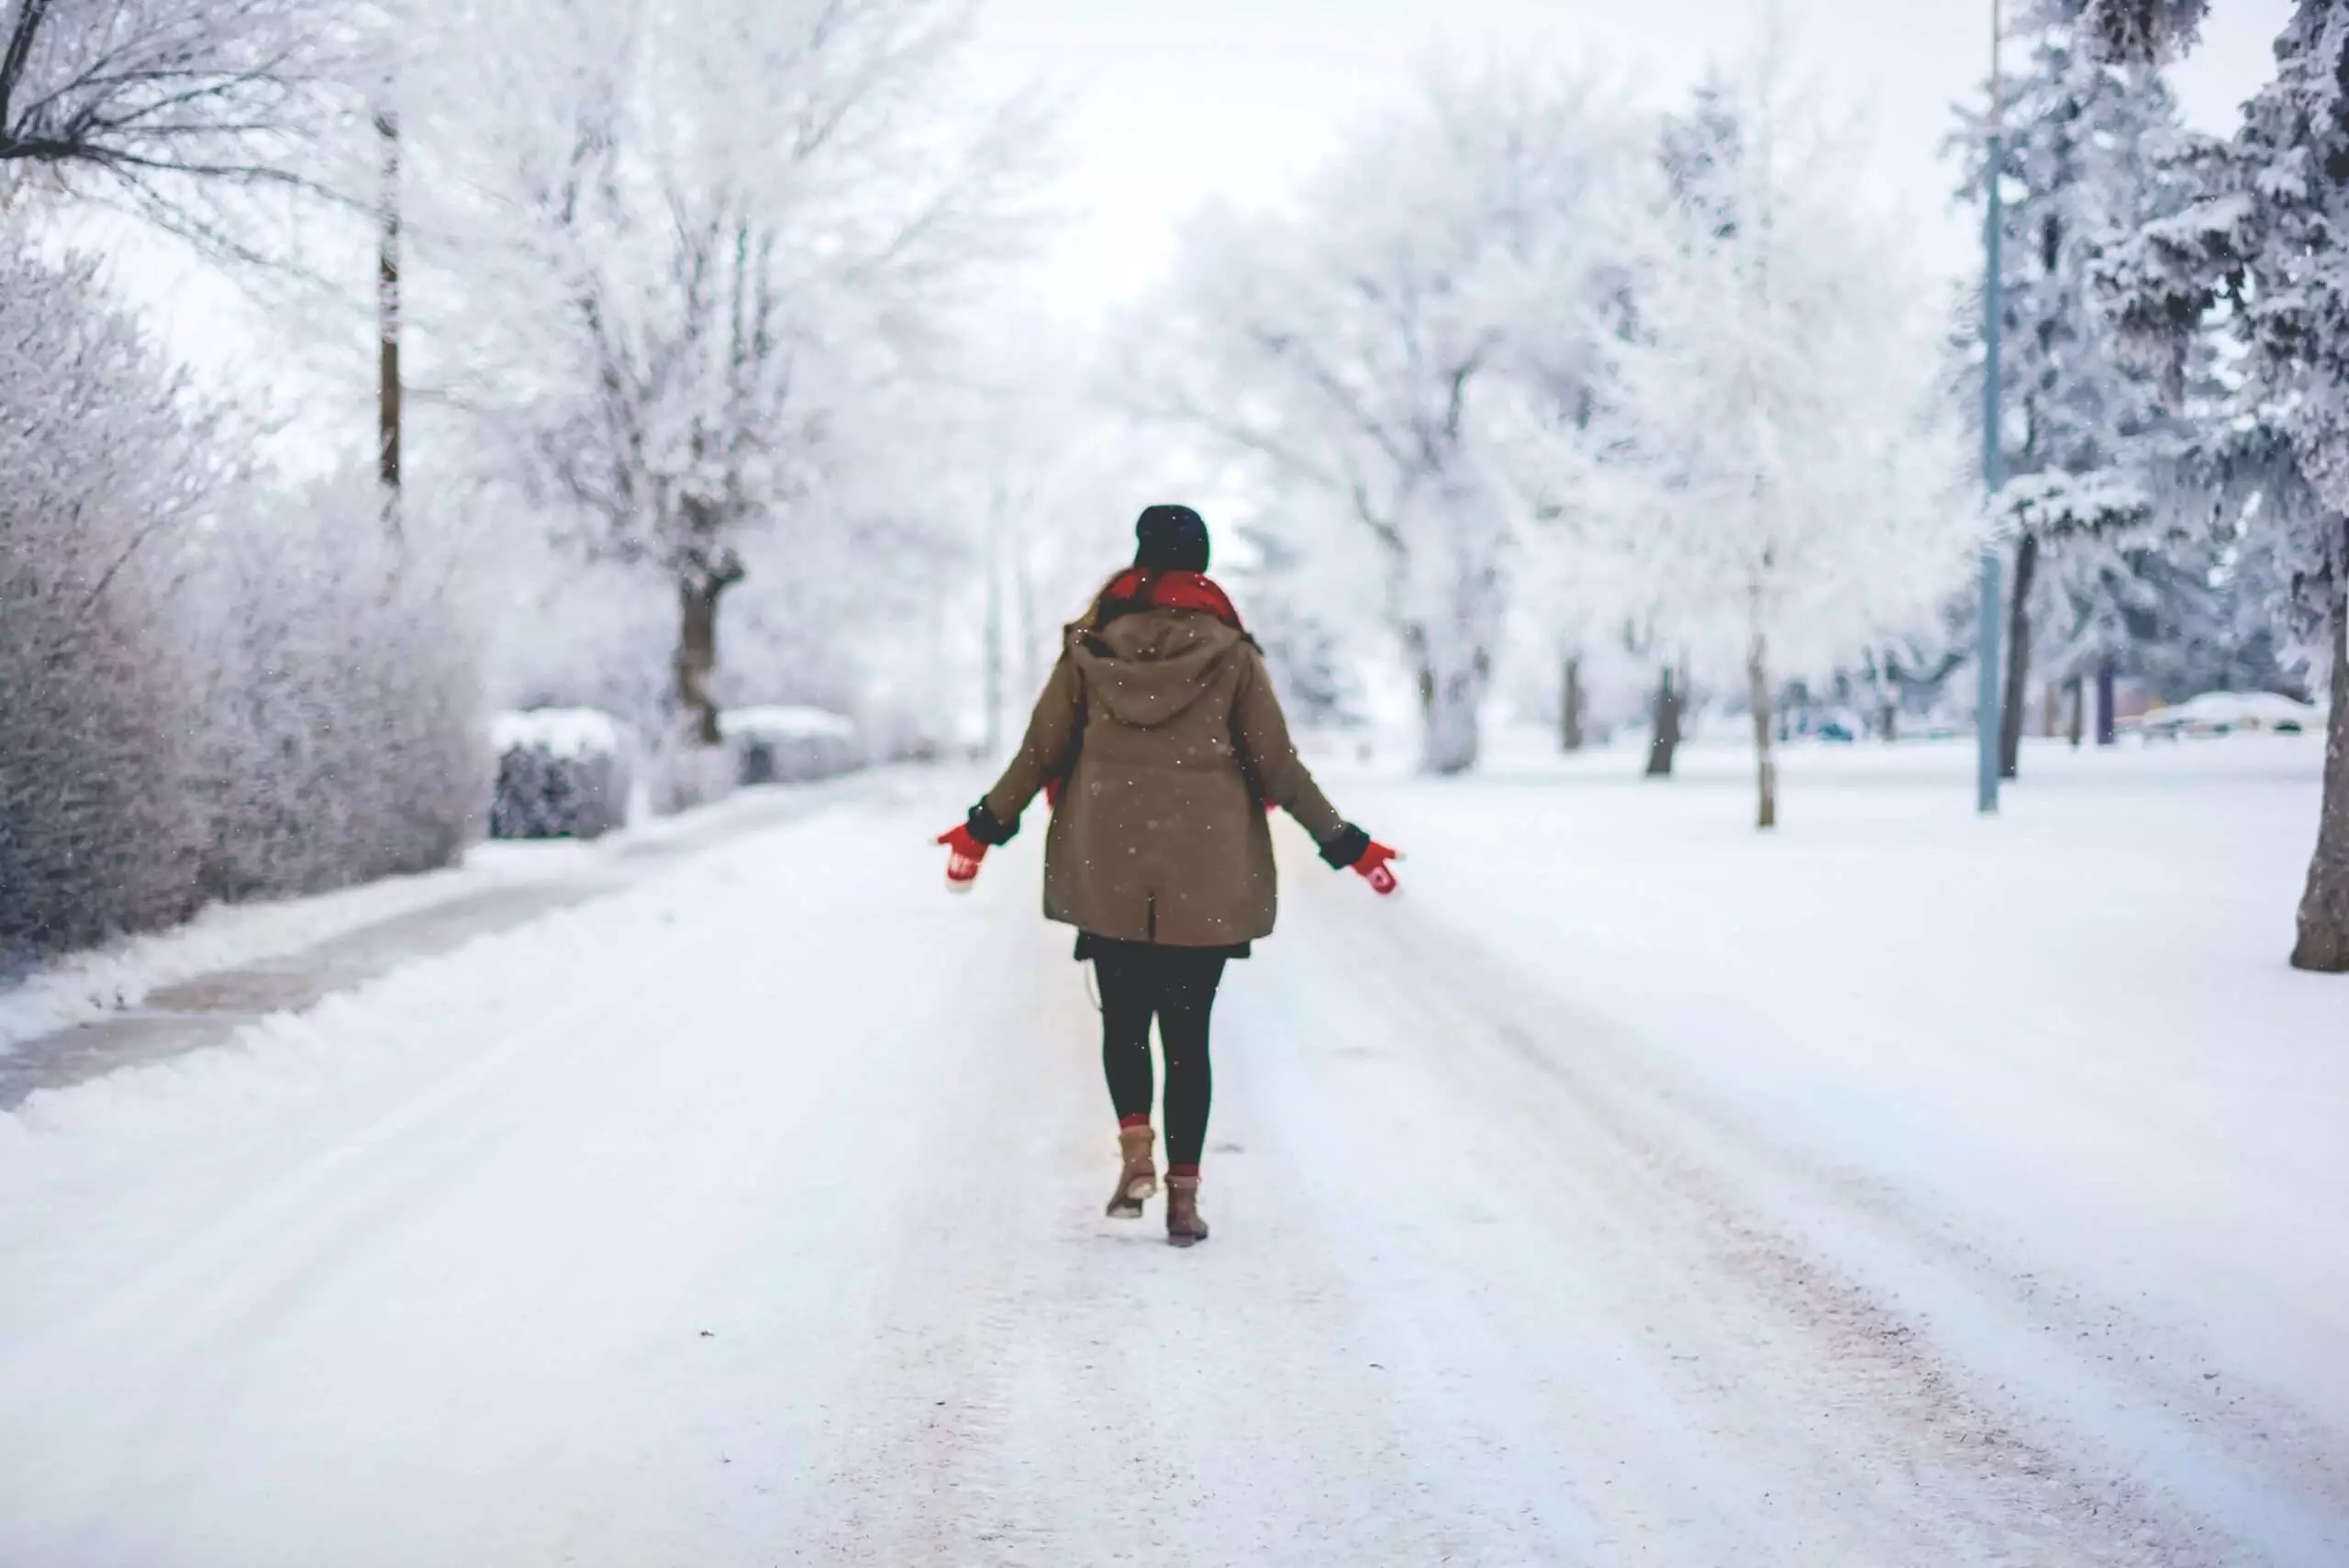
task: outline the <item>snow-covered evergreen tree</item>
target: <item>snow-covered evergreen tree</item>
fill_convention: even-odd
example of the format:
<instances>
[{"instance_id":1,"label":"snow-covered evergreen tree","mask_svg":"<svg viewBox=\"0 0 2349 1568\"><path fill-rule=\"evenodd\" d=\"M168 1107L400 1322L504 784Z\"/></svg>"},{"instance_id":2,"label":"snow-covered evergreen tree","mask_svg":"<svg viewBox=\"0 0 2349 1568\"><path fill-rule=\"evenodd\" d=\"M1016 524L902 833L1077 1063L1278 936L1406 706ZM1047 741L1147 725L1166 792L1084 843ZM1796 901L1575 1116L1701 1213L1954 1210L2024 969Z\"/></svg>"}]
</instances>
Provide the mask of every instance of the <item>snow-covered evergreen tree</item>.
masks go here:
<instances>
[{"instance_id":1,"label":"snow-covered evergreen tree","mask_svg":"<svg viewBox=\"0 0 2349 1568\"><path fill-rule=\"evenodd\" d=\"M2155 375L2126 359L2097 300L2093 270L2111 238L2177 212L2193 198L2190 185L2171 174L2166 161L2182 137L2176 100L2153 63L2106 60L2085 32L2086 0L2026 0L2011 28L2025 63L2007 83L2002 112L2003 268L1998 298L2005 319L2003 468L2009 479L1998 520L2011 539L2001 769L2014 777L2034 670L2055 680L2080 675L2082 664L2130 663L2137 639L2156 635L2164 595L2192 581L2169 568L2165 548L2188 541L2166 498L2181 450L2192 439ZM1978 122L1969 126L1967 197L1983 200L1990 173Z\"/></svg>"},{"instance_id":2,"label":"snow-covered evergreen tree","mask_svg":"<svg viewBox=\"0 0 2349 1568\"><path fill-rule=\"evenodd\" d=\"M2101 270L2120 325L2156 365L2177 376L2214 310L2221 309L2244 345L2241 427L2217 445L2229 490L2250 512L2285 606L2333 695L2322 821L2300 914L2295 964L2310 969L2349 973L2349 0L2300 0L2276 49L2278 72L2245 106L2243 125L2231 141L2189 143L2169 161L2176 177L2195 182L2199 198L2187 212L2146 224ZM2165 48L2198 8L2179 5L2131 35L2143 49Z\"/></svg>"}]
</instances>

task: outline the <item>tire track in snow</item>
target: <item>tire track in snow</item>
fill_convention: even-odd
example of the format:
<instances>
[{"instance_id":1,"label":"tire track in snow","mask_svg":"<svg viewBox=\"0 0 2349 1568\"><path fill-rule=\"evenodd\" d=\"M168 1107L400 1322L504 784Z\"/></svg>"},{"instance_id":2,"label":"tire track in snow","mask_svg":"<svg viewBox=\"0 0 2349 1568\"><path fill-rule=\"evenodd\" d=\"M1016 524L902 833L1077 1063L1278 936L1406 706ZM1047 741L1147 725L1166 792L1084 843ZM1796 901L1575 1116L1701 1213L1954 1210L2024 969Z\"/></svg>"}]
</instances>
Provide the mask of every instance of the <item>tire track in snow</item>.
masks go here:
<instances>
[{"instance_id":1,"label":"tire track in snow","mask_svg":"<svg viewBox=\"0 0 2349 1568\"><path fill-rule=\"evenodd\" d=\"M2076 1436L2053 1429L2010 1388L1988 1389L1937 1345L1925 1319L1911 1318L1756 1206L1766 1195L1731 1164L1764 1162L1797 1185L1815 1224L1822 1213L1897 1224L1903 1246L1939 1263L1961 1262L1940 1229L1917 1221L1889 1185L1831 1169L1751 1129L1622 1040L1620 1031L1563 1008L1552 990L1503 965L1475 941L1423 918L1353 908L1319 893L1312 918L1341 924L1384 1003L1415 1019L1424 1038L1445 1042L1427 1054L1457 1078L1497 1070L1490 1058L1502 1052L1542 1084L1499 1096L1530 1144L1542 1136L1526 1123L1564 1101L1592 1140L1557 1140L1615 1203L1650 1218L1695 1279L1735 1280L1814 1343L1821 1390L1858 1383L1857 1408L1891 1418L1887 1435L1917 1477L1960 1476L2003 1504L1976 1512L1986 1540L2002 1529L2001 1509L2056 1524L2070 1561L2164 1563L2335 1561L2337 1512L2329 1517L2321 1484L2309 1506L2275 1507L2276 1453L2257 1474L2266 1490L2244 1496L2237 1477L2192 1477L2225 1504L2229 1526L2252 1525L2257 1548L2178 1507L2176 1496L2140 1483L2112 1462L2072 1457ZM2009 1294L2012 1274L1976 1267L1959 1288ZM2224 1409L2196 1390L2196 1421ZM2242 1439L2241 1413L2226 1412Z\"/></svg>"}]
</instances>

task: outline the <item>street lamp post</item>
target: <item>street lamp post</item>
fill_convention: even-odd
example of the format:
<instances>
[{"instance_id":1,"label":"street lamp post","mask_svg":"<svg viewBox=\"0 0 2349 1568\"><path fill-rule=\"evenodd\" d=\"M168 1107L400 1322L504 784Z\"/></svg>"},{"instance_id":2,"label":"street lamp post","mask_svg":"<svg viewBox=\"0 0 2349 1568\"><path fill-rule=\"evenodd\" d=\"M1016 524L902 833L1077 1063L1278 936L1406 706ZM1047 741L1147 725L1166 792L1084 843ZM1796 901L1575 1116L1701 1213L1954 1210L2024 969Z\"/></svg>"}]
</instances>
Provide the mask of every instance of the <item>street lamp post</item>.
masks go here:
<instances>
[{"instance_id":1,"label":"street lamp post","mask_svg":"<svg viewBox=\"0 0 2349 1568\"><path fill-rule=\"evenodd\" d=\"M1990 123L1986 204L1985 372L1983 421L1984 476L1988 494L1994 500L2003 482L2001 429L2002 268L2003 216L2000 180L2003 154L2003 0L1992 0L1993 28ZM1995 539L1986 543L1980 561L1980 613L1977 707L1977 806L1984 816L1998 811L2000 783L2002 570Z\"/></svg>"}]
</instances>

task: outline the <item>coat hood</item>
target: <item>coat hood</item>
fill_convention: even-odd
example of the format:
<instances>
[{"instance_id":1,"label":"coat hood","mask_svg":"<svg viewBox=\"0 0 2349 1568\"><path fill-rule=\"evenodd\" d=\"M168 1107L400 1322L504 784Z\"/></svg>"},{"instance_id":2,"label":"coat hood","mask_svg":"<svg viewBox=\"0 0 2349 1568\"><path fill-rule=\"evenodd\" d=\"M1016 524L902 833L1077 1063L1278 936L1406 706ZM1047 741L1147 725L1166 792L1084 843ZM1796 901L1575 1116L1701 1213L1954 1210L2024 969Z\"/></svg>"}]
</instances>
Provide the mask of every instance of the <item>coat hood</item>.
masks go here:
<instances>
[{"instance_id":1,"label":"coat hood","mask_svg":"<svg viewBox=\"0 0 2349 1568\"><path fill-rule=\"evenodd\" d=\"M1208 614L1190 610L1150 609L1123 614L1099 632L1074 626L1068 632L1068 648L1085 679L1085 690L1114 720L1133 728L1154 728L1177 718L1210 690L1223 664L1244 639L1244 633Z\"/></svg>"}]
</instances>

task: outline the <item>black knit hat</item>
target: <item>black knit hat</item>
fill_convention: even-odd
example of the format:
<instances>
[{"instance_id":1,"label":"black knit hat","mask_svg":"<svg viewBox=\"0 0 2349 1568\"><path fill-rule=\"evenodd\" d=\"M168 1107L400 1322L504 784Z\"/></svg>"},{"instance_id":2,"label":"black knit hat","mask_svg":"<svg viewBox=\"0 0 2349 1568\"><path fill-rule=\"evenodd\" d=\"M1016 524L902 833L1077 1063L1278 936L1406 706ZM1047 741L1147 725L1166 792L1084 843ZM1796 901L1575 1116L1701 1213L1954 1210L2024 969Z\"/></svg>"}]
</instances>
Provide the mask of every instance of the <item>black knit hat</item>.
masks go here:
<instances>
[{"instance_id":1,"label":"black knit hat","mask_svg":"<svg viewBox=\"0 0 2349 1568\"><path fill-rule=\"evenodd\" d=\"M1136 528L1138 546L1134 565L1147 571L1205 573L1208 567L1210 550L1207 527L1201 516L1187 506L1158 504L1142 511Z\"/></svg>"}]
</instances>

